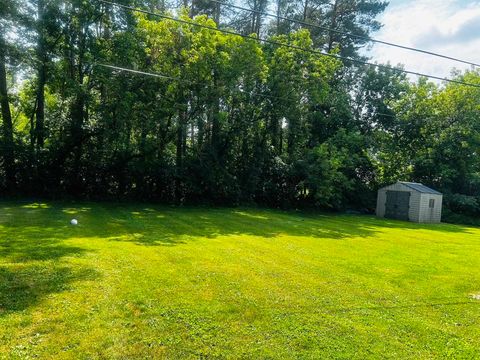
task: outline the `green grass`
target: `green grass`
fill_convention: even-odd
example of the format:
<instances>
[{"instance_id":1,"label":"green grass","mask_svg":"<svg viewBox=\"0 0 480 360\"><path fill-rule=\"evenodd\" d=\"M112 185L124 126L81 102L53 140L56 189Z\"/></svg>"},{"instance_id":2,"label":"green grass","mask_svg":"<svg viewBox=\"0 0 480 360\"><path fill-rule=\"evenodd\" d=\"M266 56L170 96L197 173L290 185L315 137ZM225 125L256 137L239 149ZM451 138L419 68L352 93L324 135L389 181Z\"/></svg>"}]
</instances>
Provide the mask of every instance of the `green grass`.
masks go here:
<instances>
[{"instance_id":1,"label":"green grass","mask_svg":"<svg viewBox=\"0 0 480 360\"><path fill-rule=\"evenodd\" d=\"M0 206L0 357L7 359L19 358L90 359L204 358L285 359L445 358L468 359L480 358L480 301L471 296L480 293L480 229L449 225L424 225L375 219L369 216L329 215L249 209L176 208L137 204L54 203L42 204L3 202ZM72 217L78 218L79 226L68 225Z\"/></svg>"}]
</instances>

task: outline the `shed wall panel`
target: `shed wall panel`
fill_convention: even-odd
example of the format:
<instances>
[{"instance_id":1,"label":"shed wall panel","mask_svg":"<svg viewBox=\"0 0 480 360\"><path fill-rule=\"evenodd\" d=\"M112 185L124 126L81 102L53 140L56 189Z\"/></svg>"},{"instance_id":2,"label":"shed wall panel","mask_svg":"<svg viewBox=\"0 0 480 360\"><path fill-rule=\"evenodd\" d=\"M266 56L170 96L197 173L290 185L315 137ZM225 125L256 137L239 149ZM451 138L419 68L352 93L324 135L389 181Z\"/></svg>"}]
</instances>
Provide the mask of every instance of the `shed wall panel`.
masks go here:
<instances>
[{"instance_id":1,"label":"shed wall panel","mask_svg":"<svg viewBox=\"0 0 480 360\"><path fill-rule=\"evenodd\" d=\"M386 194L386 190L382 189L378 191L377 196L377 200L376 215L379 217L384 217L385 213Z\"/></svg>"},{"instance_id":2,"label":"shed wall panel","mask_svg":"<svg viewBox=\"0 0 480 360\"><path fill-rule=\"evenodd\" d=\"M435 194L421 194L420 213L420 221L427 223L437 223L441 222L441 215L443 196ZM431 209L429 205L432 198L434 201L434 207Z\"/></svg>"},{"instance_id":3,"label":"shed wall panel","mask_svg":"<svg viewBox=\"0 0 480 360\"><path fill-rule=\"evenodd\" d=\"M420 213L421 193L420 193L416 191L411 191L410 204L409 217L410 221L419 222L421 221Z\"/></svg>"}]
</instances>

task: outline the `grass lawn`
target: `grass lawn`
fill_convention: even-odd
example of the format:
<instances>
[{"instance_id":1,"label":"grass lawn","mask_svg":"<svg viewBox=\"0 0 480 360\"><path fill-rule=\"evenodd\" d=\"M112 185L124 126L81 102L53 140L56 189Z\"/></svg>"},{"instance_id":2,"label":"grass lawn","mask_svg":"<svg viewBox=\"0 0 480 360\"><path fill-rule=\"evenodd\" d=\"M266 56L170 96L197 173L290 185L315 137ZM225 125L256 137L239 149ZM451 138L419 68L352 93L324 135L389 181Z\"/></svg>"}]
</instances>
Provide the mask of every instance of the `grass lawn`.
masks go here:
<instances>
[{"instance_id":1,"label":"grass lawn","mask_svg":"<svg viewBox=\"0 0 480 360\"><path fill-rule=\"evenodd\" d=\"M0 358L106 359L191 358L263 359L386 358L430 359L435 358L480 359L480 302L472 296L480 293L480 229L449 225L424 225L376 219L369 216L331 215L251 209L175 208L141 204L53 203L40 204L0 202ZM75 216L79 221L79 226L71 226L68 221Z\"/></svg>"}]
</instances>

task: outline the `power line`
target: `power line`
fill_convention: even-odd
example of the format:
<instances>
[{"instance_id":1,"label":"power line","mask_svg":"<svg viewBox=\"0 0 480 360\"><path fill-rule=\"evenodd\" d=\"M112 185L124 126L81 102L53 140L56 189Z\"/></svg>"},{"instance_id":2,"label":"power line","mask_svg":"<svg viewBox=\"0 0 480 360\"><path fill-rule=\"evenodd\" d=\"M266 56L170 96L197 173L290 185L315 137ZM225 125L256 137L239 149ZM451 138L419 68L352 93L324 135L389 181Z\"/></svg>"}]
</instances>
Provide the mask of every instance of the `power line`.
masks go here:
<instances>
[{"instance_id":1,"label":"power line","mask_svg":"<svg viewBox=\"0 0 480 360\"><path fill-rule=\"evenodd\" d=\"M266 16L291 22L318 29L343 35L354 38L360 39L365 41L372 42L395 47L407 50L426 54L458 62L477 67L480 67L480 64L475 63L457 58L421 49L398 44L376 39L366 36L359 35L335 29L314 24L307 22L265 12L257 10L251 9L217 0L206 0L225 6Z\"/></svg>"},{"instance_id":2,"label":"power line","mask_svg":"<svg viewBox=\"0 0 480 360\"><path fill-rule=\"evenodd\" d=\"M193 82L187 80L169 76L157 73L153 73L147 72L126 68L106 64L98 63L90 63L94 66L98 66L120 71L124 71L133 73L147 76L151 76L167 80L173 80L193 84ZM279 97L260 93L254 92L248 92L238 89L239 93L248 94L252 96L256 96L286 101L292 101L294 102L298 100L286 97ZM397 114L388 114L380 112L376 112L376 115L381 116L395 118L397 117ZM354 103L358 105L355 101Z\"/></svg>"},{"instance_id":3,"label":"power line","mask_svg":"<svg viewBox=\"0 0 480 360\"><path fill-rule=\"evenodd\" d=\"M100 63L93 63L92 66L98 66L115 70L129 72L131 73L154 77L167 80L173 80L189 84L199 84L188 80L157 73L154 73L142 71L111 65ZM248 92L238 89L240 93L263 97L270 98L287 101L286 100L291 101L295 99L283 97L279 97L271 95L254 92Z\"/></svg>"},{"instance_id":4,"label":"power line","mask_svg":"<svg viewBox=\"0 0 480 360\"><path fill-rule=\"evenodd\" d=\"M98 63L93 63L92 66L98 66L120 71L123 71L141 75L150 76L167 80L173 80L191 84L194 82L174 77L168 76L163 74L147 72L126 68L106 64ZM254 92L248 92L238 89L239 93L248 94L252 96L257 96L267 98L271 98L279 100L288 101L297 101L296 99L285 97L281 97L270 95ZM377 111L376 115L390 117L394 118L398 116L395 115L378 112Z\"/></svg>"},{"instance_id":5,"label":"power line","mask_svg":"<svg viewBox=\"0 0 480 360\"><path fill-rule=\"evenodd\" d=\"M210 30L241 37L277 46L284 47L328 57L334 58L340 60L350 61L356 63L375 67L380 69L391 70L412 75L434 79L468 86L480 88L480 85L465 82L458 80L450 79L441 77L398 68L388 66L345 57L339 55L327 53L312 49L306 49L299 46L283 43L276 41L248 35L241 34L230 30L222 29L177 18L141 9L104 0L98 0L99 2L126 9L159 17L165 19Z\"/></svg>"},{"instance_id":6,"label":"power line","mask_svg":"<svg viewBox=\"0 0 480 360\"><path fill-rule=\"evenodd\" d=\"M93 63L92 66L98 66L120 71L130 72L132 73L159 78L167 80L173 80L186 83L193 84L193 82L175 77L168 76L163 74L147 72L126 68L106 64L98 63ZM292 98L286 97L281 97L270 95L254 92L248 92L238 89L239 93L248 94L254 96L269 98L286 101L298 101ZM389 114L378 112L375 114L377 115L389 117L396 117L396 114Z\"/></svg>"},{"instance_id":7,"label":"power line","mask_svg":"<svg viewBox=\"0 0 480 360\"><path fill-rule=\"evenodd\" d=\"M132 69L115 66L106 64L99 63L95 63L92 65L108 68L115 70L124 71L142 75L151 76L164 79L180 81L185 82L187 82L187 80L182 79L165 75L156 73L151 73Z\"/></svg>"}]
</instances>

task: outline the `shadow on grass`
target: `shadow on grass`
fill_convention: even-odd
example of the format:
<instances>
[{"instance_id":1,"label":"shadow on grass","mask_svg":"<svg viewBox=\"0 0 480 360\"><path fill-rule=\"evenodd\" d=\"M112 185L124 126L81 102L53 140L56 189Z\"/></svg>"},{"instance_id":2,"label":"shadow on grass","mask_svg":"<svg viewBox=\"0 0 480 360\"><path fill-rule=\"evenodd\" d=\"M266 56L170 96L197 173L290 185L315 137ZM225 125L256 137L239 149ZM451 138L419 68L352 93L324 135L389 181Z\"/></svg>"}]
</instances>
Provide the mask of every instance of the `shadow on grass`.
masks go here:
<instances>
[{"instance_id":1,"label":"shadow on grass","mask_svg":"<svg viewBox=\"0 0 480 360\"><path fill-rule=\"evenodd\" d=\"M66 241L70 236L68 226L56 215L58 211L55 207L44 204L38 206L34 204L20 205L11 204L7 206L0 206L0 318L12 312L21 311L37 304L50 294L62 292L72 287L75 282L85 280L92 280L100 276L94 269L71 264L69 258L83 255L87 250L77 246L70 245Z\"/></svg>"},{"instance_id":2,"label":"shadow on grass","mask_svg":"<svg viewBox=\"0 0 480 360\"><path fill-rule=\"evenodd\" d=\"M26 229L22 231L17 231L15 237L10 236L6 236L0 239L0 259L5 258L12 262L44 261L47 260L57 260L66 256L78 256L84 253L85 249L79 247L71 246L63 244L61 238L46 237L41 235L41 229Z\"/></svg>"},{"instance_id":3,"label":"shadow on grass","mask_svg":"<svg viewBox=\"0 0 480 360\"><path fill-rule=\"evenodd\" d=\"M3 208L3 227L16 227L27 243L22 240L15 240L8 246L5 241L0 240L0 254L14 256L17 260L26 259L52 259L69 255L83 253L83 249L64 245L61 241L70 237L87 238L112 241L126 241L144 245L156 245L171 246L185 243L200 238L216 238L222 236L248 235L264 238L273 238L283 235L329 240L340 240L345 238L368 237L389 228L436 231L443 232L469 233L471 229L459 226L444 224L428 225L376 218L372 216L364 216L325 214L320 213L271 210L192 207L181 208L160 206L148 206L140 204L85 203L70 205L60 203L44 204L36 203L21 205L20 210L33 214L33 220L24 220L29 225L23 228L9 220L20 208L14 204ZM73 216L79 220L79 226L66 225ZM38 224L41 219L46 219L45 225ZM0 214L0 226L2 226L2 218Z\"/></svg>"},{"instance_id":4,"label":"shadow on grass","mask_svg":"<svg viewBox=\"0 0 480 360\"><path fill-rule=\"evenodd\" d=\"M185 243L201 238L213 239L225 236L254 236L262 238L271 239L281 235L316 238L321 239L339 240L348 237L357 236L364 237L372 235L375 231L373 227L353 222L349 223L342 220L320 215L313 218L309 218L302 215L271 210L266 211L251 210L192 208L147 208L141 209L122 208L112 210L102 232L95 234L111 241L128 241L144 245L153 245L172 246Z\"/></svg>"},{"instance_id":5,"label":"shadow on grass","mask_svg":"<svg viewBox=\"0 0 480 360\"><path fill-rule=\"evenodd\" d=\"M124 209L119 212L114 211L107 225L120 226L129 231L109 238L111 240L125 240L147 245L173 245L185 243L196 238L215 238L221 236L244 235L255 236L263 238L274 238L280 235L328 240L339 240L358 237L364 238L372 236L389 228L395 228L407 230L423 230L443 232L470 233L472 229L443 224L431 225L379 219L371 216L358 216L293 212L285 212L274 210L243 210L231 209L173 208L161 209L148 208L140 210L134 210Z\"/></svg>"},{"instance_id":6,"label":"shadow on grass","mask_svg":"<svg viewBox=\"0 0 480 360\"><path fill-rule=\"evenodd\" d=\"M38 303L49 294L62 292L69 289L74 282L84 280L93 280L99 276L93 269L74 269L68 266L48 267L41 265L19 264L21 265L0 266L0 317L16 311L22 311Z\"/></svg>"}]
</instances>

